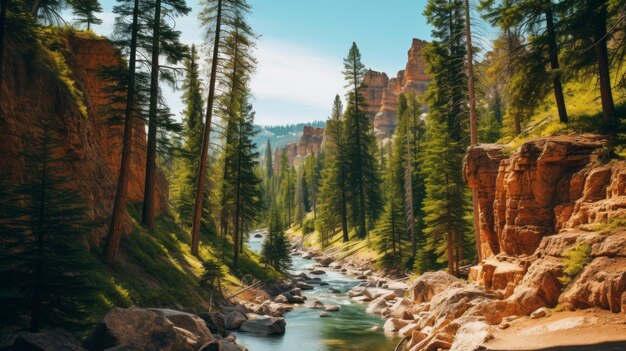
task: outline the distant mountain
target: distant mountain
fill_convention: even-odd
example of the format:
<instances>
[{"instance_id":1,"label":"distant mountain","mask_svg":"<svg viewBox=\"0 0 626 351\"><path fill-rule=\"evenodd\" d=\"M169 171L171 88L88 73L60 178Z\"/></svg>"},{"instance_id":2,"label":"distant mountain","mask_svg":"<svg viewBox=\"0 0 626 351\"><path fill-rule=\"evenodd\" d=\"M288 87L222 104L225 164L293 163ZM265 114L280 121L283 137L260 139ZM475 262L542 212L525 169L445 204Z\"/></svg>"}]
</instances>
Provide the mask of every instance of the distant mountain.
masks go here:
<instances>
[{"instance_id":1,"label":"distant mountain","mask_svg":"<svg viewBox=\"0 0 626 351\"><path fill-rule=\"evenodd\" d=\"M325 121L313 121L315 122L306 123L292 124L280 126L269 126L255 125L255 130L258 132L254 139L258 149L261 153L261 157L263 156L263 152L268 139L269 139L273 150L278 147L281 148L290 143L300 141L304 127L309 126L317 128L325 127Z\"/></svg>"}]
</instances>

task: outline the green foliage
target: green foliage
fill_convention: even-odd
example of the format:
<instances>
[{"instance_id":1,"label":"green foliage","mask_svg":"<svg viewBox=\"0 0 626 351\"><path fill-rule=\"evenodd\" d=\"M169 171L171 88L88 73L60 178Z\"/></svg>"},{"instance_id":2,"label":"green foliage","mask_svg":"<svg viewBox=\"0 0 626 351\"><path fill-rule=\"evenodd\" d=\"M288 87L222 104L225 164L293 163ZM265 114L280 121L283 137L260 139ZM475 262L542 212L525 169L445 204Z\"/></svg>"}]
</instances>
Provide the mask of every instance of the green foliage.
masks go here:
<instances>
[{"instance_id":1,"label":"green foliage","mask_svg":"<svg viewBox=\"0 0 626 351\"><path fill-rule=\"evenodd\" d=\"M325 150L324 165L321 172L321 177L319 195L319 204L318 217L316 223L318 232L320 232L321 240L324 246L328 244L329 238L334 235L337 229L341 227L344 242L349 240L347 230L347 194L348 190L347 175L347 169L345 127L342 117L343 111L343 107L339 95L337 95L334 100L331 118L327 122L326 130L325 131L327 138Z\"/></svg>"},{"instance_id":2,"label":"green foliage","mask_svg":"<svg viewBox=\"0 0 626 351\"><path fill-rule=\"evenodd\" d=\"M216 280L220 280L226 276L225 267L217 261L212 259L209 259L203 263L203 272L200 278L200 285L212 289L216 288L215 287Z\"/></svg>"},{"instance_id":3,"label":"green foliage","mask_svg":"<svg viewBox=\"0 0 626 351\"><path fill-rule=\"evenodd\" d=\"M80 25L84 25L88 31L90 30L92 24L102 24L102 20L95 15L98 13L102 13L102 7L98 0L70 0L68 1L72 6L72 12L76 20L75 22Z\"/></svg>"},{"instance_id":4,"label":"green foliage","mask_svg":"<svg viewBox=\"0 0 626 351\"><path fill-rule=\"evenodd\" d=\"M306 220L303 225L302 231L304 235L307 235L313 233L315 230L315 221L313 220Z\"/></svg>"},{"instance_id":5,"label":"green foliage","mask_svg":"<svg viewBox=\"0 0 626 351\"><path fill-rule=\"evenodd\" d=\"M280 212L277 208L273 207L270 211L269 220L269 233L262 246L262 262L272 267L277 271L282 272L286 271L291 263L290 251L291 247L284 233Z\"/></svg>"},{"instance_id":6,"label":"green foliage","mask_svg":"<svg viewBox=\"0 0 626 351\"><path fill-rule=\"evenodd\" d=\"M364 110L364 104L365 100L360 91L364 86L363 79L366 71L357 45L353 43L346 58L344 58L344 69L343 73L349 89L347 96L348 102L344 117L345 123L344 131L345 135L345 158L347 162L346 177L352 191L348 192L349 201L351 206L352 221L358 228L357 234L362 238L366 238L367 230L367 219L371 223L375 222L378 216L382 202L380 188L380 177L378 173L378 163L376 159L377 150L375 137L371 129L370 121Z\"/></svg>"},{"instance_id":7,"label":"green foliage","mask_svg":"<svg viewBox=\"0 0 626 351\"><path fill-rule=\"evenodd\" d=\"M588 244L583 242L579 242L563 253L563 275L558 280L565 286L569 285L591 260L590 253L591 255L591 246Z\"/></svg>"},{"instance_id":8,"label":"green foliage","mask_svg":"<svg viewBox=\"0 0 626 351\"><path fill-rule=\"evenodd\" d=\"M3 312L7 315L0 322L5 323L19 323L23 314L30 318L30 330L36 332L44 328L62 327L78 333L88 330L94 322L99 304L98 293L103 284L94 273L98 265L85 246L85 235L89 227L85 220L86 211L78 192L67 188L69 180L64 175L64 159L55 133L58 126L54 125L49 117L45 116L38 126L38 134L25 142L29 151L24 155L27 178L24 183L4 189L5 195L0 197L0 243L3 248L0 252L0 298L6 301L3 305Z\"/></svg>"},{"instance_id":9,"label":"green foliage","mask_svg":"<svg viewBox=\"0 0 626 351\"><path fill-rule=\"evenodd\" d=\"M406 235L406 224L402 208L401 198L390 196L388 200L382 215L377 224L376 229L373 233L375 238L376 249L383 254L382 259L382 263L386 268L401 269L404 263L407 240Z\"/></svg>"}]
</instances>

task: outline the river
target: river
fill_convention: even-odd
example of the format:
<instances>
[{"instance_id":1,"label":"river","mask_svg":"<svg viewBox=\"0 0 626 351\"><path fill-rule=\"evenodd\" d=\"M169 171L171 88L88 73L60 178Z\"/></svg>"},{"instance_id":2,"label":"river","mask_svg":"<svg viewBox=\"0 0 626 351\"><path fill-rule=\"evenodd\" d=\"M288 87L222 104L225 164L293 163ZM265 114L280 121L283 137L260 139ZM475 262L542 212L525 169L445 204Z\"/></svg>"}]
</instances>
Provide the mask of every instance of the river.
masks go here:
<instances>
[{"instance_id":1,"label":"river","mask_svg":"<svg viewBox=\"0 0 626 351\"><path fill-rule=\"evenodd\" d=\"M340 306L339 312L328 312L331 317L324 318L318 317L323 310L308 308L304 306L297 307L291 312L285 313L286 331L285 335L266 337L244 333L237 333L237 342L245 346L251 351L337 351L352 350L389 351L393 349L399 340L396 335L386 335L381 331L371 331L375 327L382 327L384 320L376 315L370 315L365 312L366 306L353 301L347 296L347 292L359 283L359 281L328 268L323 268L327 273L319 276L327 285L314 285L316 289L303 291L309 302L317 300L321 301L326 305L336 305ZM293 271L300 271L307 272L306 267L312 265L316 261L293 256ZM261 248L262 238L251 237L248 245L252 250L259 252ZM329 288L339 289L341 293L335 294L327 292Z\"/></svg>"}]
</instances>

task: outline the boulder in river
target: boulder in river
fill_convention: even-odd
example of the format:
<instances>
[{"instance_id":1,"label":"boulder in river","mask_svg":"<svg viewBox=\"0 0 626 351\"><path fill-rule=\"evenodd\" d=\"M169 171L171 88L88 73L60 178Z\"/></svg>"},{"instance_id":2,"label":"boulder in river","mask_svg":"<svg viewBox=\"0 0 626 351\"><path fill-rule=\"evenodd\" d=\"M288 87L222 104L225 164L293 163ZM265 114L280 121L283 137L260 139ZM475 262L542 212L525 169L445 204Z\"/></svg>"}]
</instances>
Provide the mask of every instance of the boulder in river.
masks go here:
<instances>
[{"instance_id":1,"label":"boulder in river","mask_svg":"<svg viewBox=\"0 0 626 351\"><path fill-rule=\"evenodd\" d=\"M330 314L329 314L325 312L321 312L319 316L320 317L324 318L326 317L330 317Z\"/></svg>"},{"instance_id":2,"label":"boulder in river","mask_svg":"<svg viewBox=\"0 0 626 351\"><path fill-rule=\"evenodd\" d=\"M369 304L366 310L367 313L377 314L381 314L384 309L388 307L387 304L386 300L382 297L380 297L373 301Z\"/></svg>"},{"instance_id":3,"label":"boulder in river","mask_svg":"<svg viewBox=\"0 0 626 351\"><path fill-rule=\"evenodd\" d=\"M322 267L329 267L329 266L334 260L334 258L330 257L323 257L319 259L318 262Z\"/></svg>"},{"instance_id":4,"label":"boulder in river","mask_svg":"<svg viewBox=\"0 0 626 351\"><path fill-rule=\"evenodd\" d=\"M313 290L314 288L313 286L304 282L301 282L299 281L294 284L299 288L303 290Z\"/></svg>"},{"instance_id":5,"label":"boulder in river","mask_svg":"<svg viewBox=\"0 0 626 351\"><path fill-rule=\"evenodd\" d=\"M198 314L199 317L203 319L208 327L212 334L217 335L227 336L228 334L225 322L225 317L222 313L218 312L203 312Z\"/></svg>"},{"instance_id":6,"label":"boulder in river","mask_svg":"<svg viewBox=\"0 0 626 351\"><path fill-rule=\"evenodd\" d=\"M240 328L243 323L247 320L247 318L245 314L239 311L232 311L225 314L225 324L227 329L232 330L236 330Z\"/></svg>"},{"instance_id":7,"label":"boulder in river","mask_svg":"<svg viewBox=\"0 0 626 351\"><path fill-rule=\"evenodd\" d=\"M329 305L324 308L326 312L327 311L339 311L339 306L335 305Z\"/></svg>"},{"instance_id":8,"label":"boulder in river","mask_svg":"<svg viewBox=\"0 0 626 351\"><path fill-rule=\"evenodd\" d=\"M319 269L314 269L310 271L310 274L316 275L320 275L325 274L327 273L323 270Z\"/></svg>"},{"instance_id":9,"label":"boulder in river","mask_svg":"<svg viewBox=\"0 0 626 351\"><path fill-rule=\"evenodd\" d=\"M329 288L328 291L330 293L337 294L341 293L341 291L335 288Z\"/></svg>"},{"instance_id":10,"label":"boulder in river","mask_svg":"<svg viewBox=\"0 0 626 351\"><path fill-rule=\"evenodd\" d=\"M289 303L288 299L287 298L284 294L282 294L275 297L274 300L277 303L285 303L283 304Z\"/></svg>"},{"instance_id":11,"label":"boulder in river","mask_svg":"<svg viewBox=\"0 0 626 351\"><path fill-rule=\"evenodd\" d=\"M284 334L286 325L284 318L276 317L259 317L252 319L246 320L241 326L240 331L245 332L266 335L275 335Z\"/></svg>"}]
</instances>

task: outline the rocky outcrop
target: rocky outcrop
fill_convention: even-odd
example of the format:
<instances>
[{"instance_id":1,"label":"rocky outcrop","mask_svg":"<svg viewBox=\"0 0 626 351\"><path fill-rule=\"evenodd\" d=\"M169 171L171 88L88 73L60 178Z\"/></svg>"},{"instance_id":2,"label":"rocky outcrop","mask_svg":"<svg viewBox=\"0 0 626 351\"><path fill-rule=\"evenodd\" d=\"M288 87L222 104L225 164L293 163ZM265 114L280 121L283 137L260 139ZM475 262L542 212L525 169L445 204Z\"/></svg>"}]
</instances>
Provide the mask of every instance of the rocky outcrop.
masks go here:
<instances>
[{"instance_id":1,"label":"rocky outcrop","mask_svg":"<svg viewBox=\"0 0 626 351\"><path fill-rule=\"evenodd\" d=\"M568 135L528 141L507 156L503 145L480 145L469 149L464 164L464 173L469 186L478 189L481 249L480 265L470 268L470 283L441 272L427 273L411 282L404 297L384 306L379 297L370 303L371 310L393 318L386 325L386 330L394 330L408 338L406 349L413 351L442 349L457 350L472 350L493 338L495 330L507 328L516 317L544 318L552 314L550 309L558 305L566 309L602 308L617 313L626 311L626 229L623 225L626 219L626 161L614 161L604 164L600 163L608 141L599 135ZM576 256L569 254L582 247Z\"/></svg>"},{"instance_id":2,"label":"rocky outcrop","mask_svg":"<svg viewBox=\"0 0 626 351\"><path fill-rule=\"evenodd\" d=\"M99 351L115 347L131 350L196 350L215 339L202 319L195 315L177 311L161 309L147 309L131 308L127 309L115 308L105 316L85 342L85 347L91 351Z\"/></svg>"},{"instance_id":3,"label":"rocky outcrop","mask_svg":"<svg viewBox=\"0 0 626 351\"><path fill-rule=\"evenodd\" d=\"M309 155L319 153L321 149L324 135L324 128L317 128L308 126L304 126L301 138L299 142L287 144L284 148L275 150L273 158L273 166L275 171L279 171L281 154L286 153L289 161L289 164L297 167L303 163L305 158Z\"/></svg>"},{"instance_id":4,"label":"rocky outcrop","mask_svg":"<svg viewBox=\"0 0 626 351\"><path fill-rule=\"evenodd\" d=\"M57 157L62 158L61 176L69 178L68 187L79 191L87 209L87 220L96 223L107 223L112 209L118 169L120 164L122 128L120 124L110 123L110 107L116 107L111 103L107 89L112 85L98 74L103 67L117 67L124 64L120 55L108 39L60 30L54 33L56 43L50 49L37 46L16 50L8 41L5 50L5 66L12 68L4 71L0 109L0 129L2 133L0 148L4 154L0 161L0 168L9 172L11 185L20 184L29 181L29 172L26 168L23 153L32 149L31 141L40 131L39 124L43 116L50 117L54 137L60 145ZM143 122L137 119L133 136L134 153L131 162L131 171L128 196L130 201L143 201L146 138ZM164 175L158 172L156 208L160 211L166 208L167 186ZM106 234L106 226L96 226L93 238L95 242ZM125 230L130 230L130 218L125 221Z\"/></svg>"},{"instance_id":5,"label":"rocky outcrop","mask_svg":"<svg viewBox=\"0 0 626 351\"><path fill-rule=\"evenodd\" d=\"M604 137L593 135L561 136L527 142L520 147L507 159L499 153L504 146L487 145L470 148L465 161L465 176L470 187L479 188L480 236L482 244L483 259L501 252L511 256L532 255L539 246L542 238L555 234L562 230L585 227L591 229L590 225L606 222L609 218L626 217L626 169L623 163L616 162L602 166L593 166L594 153L602 151L606 144Z\"/></svg>"},{"instance_id":6,"label":"rocky outcrop","mask_svg":"<svg viewBox=\"0 0 626 351\"><path fill-rule=\"evenodd\" d=\"M405 69L398 72L396 77L390 79L387 74L371 70L367 71L364 77L364 84L366 87L362 92L365 99L365 111L369 117L378 139L382 140L386 138L391 138L398 123L396 114L397 108L397 96L401 93L406 93L410 92L422 95L425 93L427 85L431 78L426 72L426 64L423 58L422 52L425 42L419 39L413 39L411 48L408 52L408 59Z\"/></svg>"},{"instance_id":7,"label":"rocky outcrop","mask_svg":"<svg viewBox=\"0 0 626 351\"><path fill-rule=\"evenodd\" d=\"M277 335L284 334L286 325L284 318L276 317L257 317L259 318L250 319L245 322L241 325L240 331L245 332L266 335Z\"/></svg>"}]
</instances>

